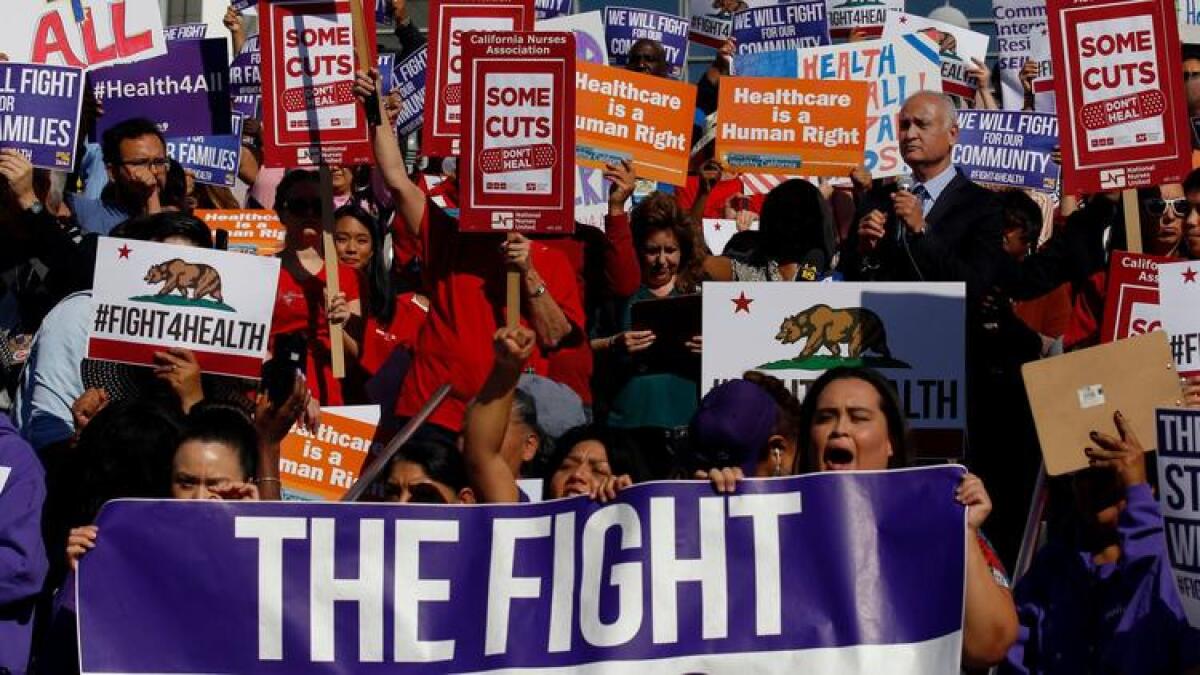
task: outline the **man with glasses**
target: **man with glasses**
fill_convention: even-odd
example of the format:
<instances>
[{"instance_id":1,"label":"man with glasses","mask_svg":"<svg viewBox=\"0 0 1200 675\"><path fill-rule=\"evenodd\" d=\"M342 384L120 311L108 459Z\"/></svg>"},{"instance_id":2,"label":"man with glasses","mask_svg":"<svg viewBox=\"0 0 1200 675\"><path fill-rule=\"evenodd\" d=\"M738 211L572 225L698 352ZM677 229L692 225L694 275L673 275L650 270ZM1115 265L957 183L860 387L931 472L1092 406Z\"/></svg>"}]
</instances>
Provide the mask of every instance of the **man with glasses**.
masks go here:
<instances>
[{"instance_id":1,"label":"man with glasses","mask_svg":"<svg viewBox=\"0 0 1200 675\"><path fill-rule=\"evenodd\" d=\"M154 123L147 119L135 118L117 124L105 132L102 139L102 153L110 181L98 199L90 199L77 194L68 195L67 203L81 228L86 232L106 234L115 226L133 217L155 214L163 210L161 198L170 164L166 151L165 139Z\"/></svg>"}]
</instances>

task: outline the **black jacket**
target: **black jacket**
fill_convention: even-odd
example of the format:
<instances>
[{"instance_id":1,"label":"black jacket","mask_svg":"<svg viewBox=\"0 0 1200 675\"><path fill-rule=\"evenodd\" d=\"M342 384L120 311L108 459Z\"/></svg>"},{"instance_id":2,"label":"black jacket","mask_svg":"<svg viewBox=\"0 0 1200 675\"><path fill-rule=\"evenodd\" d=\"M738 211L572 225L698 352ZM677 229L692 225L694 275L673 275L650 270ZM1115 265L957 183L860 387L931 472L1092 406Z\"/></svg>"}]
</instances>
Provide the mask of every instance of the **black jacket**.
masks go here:
<instances>
[{"instance_id":1,"label":"black jacket","mask_svg":"<svg viewBox=\"0 0 1200 675\"><path fill-rule=\"evenodd\" d=\"M847 280L864 281L965 281L971 294L989 289L1007 260L1002 247L1002 208L992 192L970 181L957 170L955 176L939 196L926 218L925 232L919 236L905 232L892 213L891 196L897 189L893 184L874 189L864 198L844 247L839 267ZM885 235L874 252L864 260L858 253L858 223L864 215L875 209L889 215Z\"/></svg>"}]
</instances>

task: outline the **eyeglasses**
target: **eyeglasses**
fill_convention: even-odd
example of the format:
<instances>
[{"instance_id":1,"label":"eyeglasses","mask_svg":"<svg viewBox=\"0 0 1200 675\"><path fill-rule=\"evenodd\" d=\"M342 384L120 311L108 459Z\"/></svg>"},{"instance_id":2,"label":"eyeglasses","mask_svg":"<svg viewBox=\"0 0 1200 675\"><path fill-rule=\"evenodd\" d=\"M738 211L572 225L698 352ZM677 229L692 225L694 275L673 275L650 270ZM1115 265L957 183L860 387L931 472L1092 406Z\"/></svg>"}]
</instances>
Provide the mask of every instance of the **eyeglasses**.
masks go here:
<instances>
[{"instance_id":1,"label":"eyeglasses","mask_svg":"<svg viewBox=\"0 0 1200 675\"><path fill-rule=\"evenodd\" d=\"M1142 201L1142 203L1148 214L1154 217L1161 217L1169 206L1174 215L1178 217L1186 217L1191 210L1191 205L1187 199L1181 198L1166 200L1159 198L1153 198Z\"/></svg>"},{"instance_id":2,"label":"eyeglasses","mask_svg":"<svg viewBox=\"0 0 1200 675\"><path fill-rule=\"evenodd\" d=\"M296 215L304 216L315 215L321 213L322 201L318 198L305 199L294 198L283 201L283 209Z\"/></svg>"},{"instance_id":3,"label":"eyeglasses","mask_svg":"<svg viewBox=\"0 0 1200 675\"><path fill-rule=\"evenodd\" d=\"M1193 79L1200 78L1200 71L1183 71L1183 78L1186 83L1187 82Z\"/></svg>"},{"instance_id":4,"label":"eyeglasses","mask_svg":"<svg viewBox=\"0 0 1200 675\"><path fill-rule=\"evenodd\" d=\"M144 158L146 159L124 160L118 163L126 167L143 168L150 168L152 171L165 170L170 166L170 160L166 158Z\"/></svg>"}]
</instances>

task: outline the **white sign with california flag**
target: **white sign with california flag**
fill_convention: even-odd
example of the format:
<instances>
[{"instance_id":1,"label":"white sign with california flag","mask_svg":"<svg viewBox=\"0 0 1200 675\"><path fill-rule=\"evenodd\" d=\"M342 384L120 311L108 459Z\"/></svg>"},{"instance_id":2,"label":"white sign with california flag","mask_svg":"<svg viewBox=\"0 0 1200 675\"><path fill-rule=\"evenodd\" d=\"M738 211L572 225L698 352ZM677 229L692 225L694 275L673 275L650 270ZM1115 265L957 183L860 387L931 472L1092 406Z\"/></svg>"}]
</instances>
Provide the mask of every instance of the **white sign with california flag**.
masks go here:
<instances>
[{"instance_id":1,"label":"white sign with california flag","mask_svg":"<svg viewBox=\"0 0 1200 675\"><path fill-rule=\"evenodd\" d=\"M809 385L826 370L840 366L865 366L877 369L895 384L904 414L914 428L957 429L965 428L965 289L962 283L709 283L704 284L703 321L702 390L706 392L720 382L741 377L745 371L755 370L780 378L797 397L802 399Z\"/></svg>"},{"instance_id":2,"label":"white sign with california flag","mask_svg":"<svg viewBox=\"0 0 1200 675\"><path fill-rule=\"evenodd\" d=\"M278 259L193 247L103 237L98 241L93 296L93 313L89 331L88 358L142 365L155 365L154 354L176 346L194 351L203 372L258 379L267 350L280 264Z\"/></svg>"}]
</instances>

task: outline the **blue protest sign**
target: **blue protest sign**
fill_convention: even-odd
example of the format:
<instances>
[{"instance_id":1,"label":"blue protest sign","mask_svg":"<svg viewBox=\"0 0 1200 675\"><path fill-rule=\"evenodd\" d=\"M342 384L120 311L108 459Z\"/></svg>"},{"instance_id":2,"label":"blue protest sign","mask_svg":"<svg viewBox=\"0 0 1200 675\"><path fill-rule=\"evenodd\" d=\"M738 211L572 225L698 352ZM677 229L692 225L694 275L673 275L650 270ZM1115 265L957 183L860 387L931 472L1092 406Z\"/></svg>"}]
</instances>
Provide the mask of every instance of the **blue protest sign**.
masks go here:
<instances>
[{"instance_id":1,"label":"blue protest sign","mask_svg":"<svg viewBox=\"0 0 1200 675\"><path fill-rule=\"evenodd\" d=\"M96 138L113 125L130 118L151 116L165 135L174 137L229 134L231 117L228 64L228 46L224 38L170 42L167 55L135 63L117 65L94 71L91 78L96 96L104 104L105 114L97 120Z\"/></svg>"},{"instance_id":2,"label":"blue protest sign","mask_svg":"<svg viewBox=\"0 0 1200 675\"><path fill-rule=\"evenodd\" d=\"M635 485L604 507L584 497L521 505L461 506L283 502L111 501L100 514L98 545L81 560L76 590L83 673L355 673L359 675L460 672L601 672L583 665L604 662L612 672L717 672L957 675L960 661L966 544L965 509L952 497L963 467L944 466L897 471L826 473L784 479L739 481L737 495L715 495L709 483L676 481Z\"/></svg>"},{"instance_id":3,"label":"blue protest sign","mask_svg":"<svg viewBox=\"0 0 1200 675\"><path fill-rule=\"evenodd\" d=\"M427 47L423 46L421 48L396 65L392 72L393 86L398 91L402 101L402 108L396 123L397 136L407 136L421 126L423 117L425 97L425 85L428 56Z\"/></svg>"},{"instance_id":4,"label":"blue protest sign","mask_svg":"<svg viewBox=\"0 0 1200 675\"><path fill-rule=\"evenodd\" d=\"M765 6L743 10L733 14L733 36L737 43L737 54L746 54L812 47L830 44L828 21L825 0L806 0L802 2Z\"/></svg>"},{"instance_id":5,"label":"blue protest sign","mask_svg":"<svg viewBox=\"0 0 1200 675\"><path fill-rule=\"evenodd\" d=\"M553 18L559 16L570 14L571 10L571 0L534 0L535 15L537 20Z\"/></svg>"},{"instance_id":6,"label":"blue protest sign","mask_svg":"<svg viewBox=\"0 0 1200 675\"><path fill-rule=\"evenodd\" d=\"M236 11L242 12L256 8L258 0L231 0L230 4Z\"/></svg>"},{"instance_id":7,"label":"blue protest sign","mask_svg":"<svg viewBox=\"0 0 1200 675\"><path fill-rule=\"evenodd\" d=\"M679 78L685 66L689 31L689 20L677 16L661 12L625 7L605 7L605 31L610 65L621 67L626 65L631 48L639 39L650 39L661 43L665 51L671 77Z\"/></svg>"},{"instance_id":8,"label":"blue protest sign","mask_svg":"<svg viewBox=\"0 0 1200 675\"><path fill-rule=\"evenodd\" d=\"M168 41L205 39L207 31L207 25L203 23L189 23L164 27L164 38Z\"/></svg>"},{"instance_id":9,"label":"blue protest sign","mask_svg":"<svg viewBox=\"0 0 1200 675\"><path fill-rule=\"evenodd\" d=\"M35 167L50 169L67 170L73 168L83 94L83 75L81 70L69 67L0 62L0 148L18 149Z\"/></svg>"},{"instance_id":10,"label":"blue protest sign","mask_svg":"<svg viewBox=\"0 0 1200 675\"><path fill-rule=\"evenodd\" d=\"M233 133L228 135L179 138L167 138L167 148L168 156L180 163L183 168L192 172L196 182L232 188L236 185L238 170L240 166L242 119L235 116L232 123Z\"/></svg>"},{"instance_id":11,"label":"blue protest sign","mask_svg":"<svg viewBox=\"0 0 1200 675\"><path fill-rule=\"evenodd\" d=\"M982 183L1031 189L1051 193L1058 192L1060 166L1050 159L1054 149L1060 144L1057 118L1054 114L1026 112L964 110L959 112L959 139L952 151L952 160L972 180Z\"/></svg>"},{"instance_id":12,"label":"blue protest sign","mask_svg":"<svg viewBox=\"0 0 1200 675\"><path fill-rule=\"evenodd\" d=\"M387 96L394 87L395 79L393 73L395 65L396 54L388 52L377 54L377 66L381 75L380 80L380 95Z\"/></svg>"}]
</instances>

